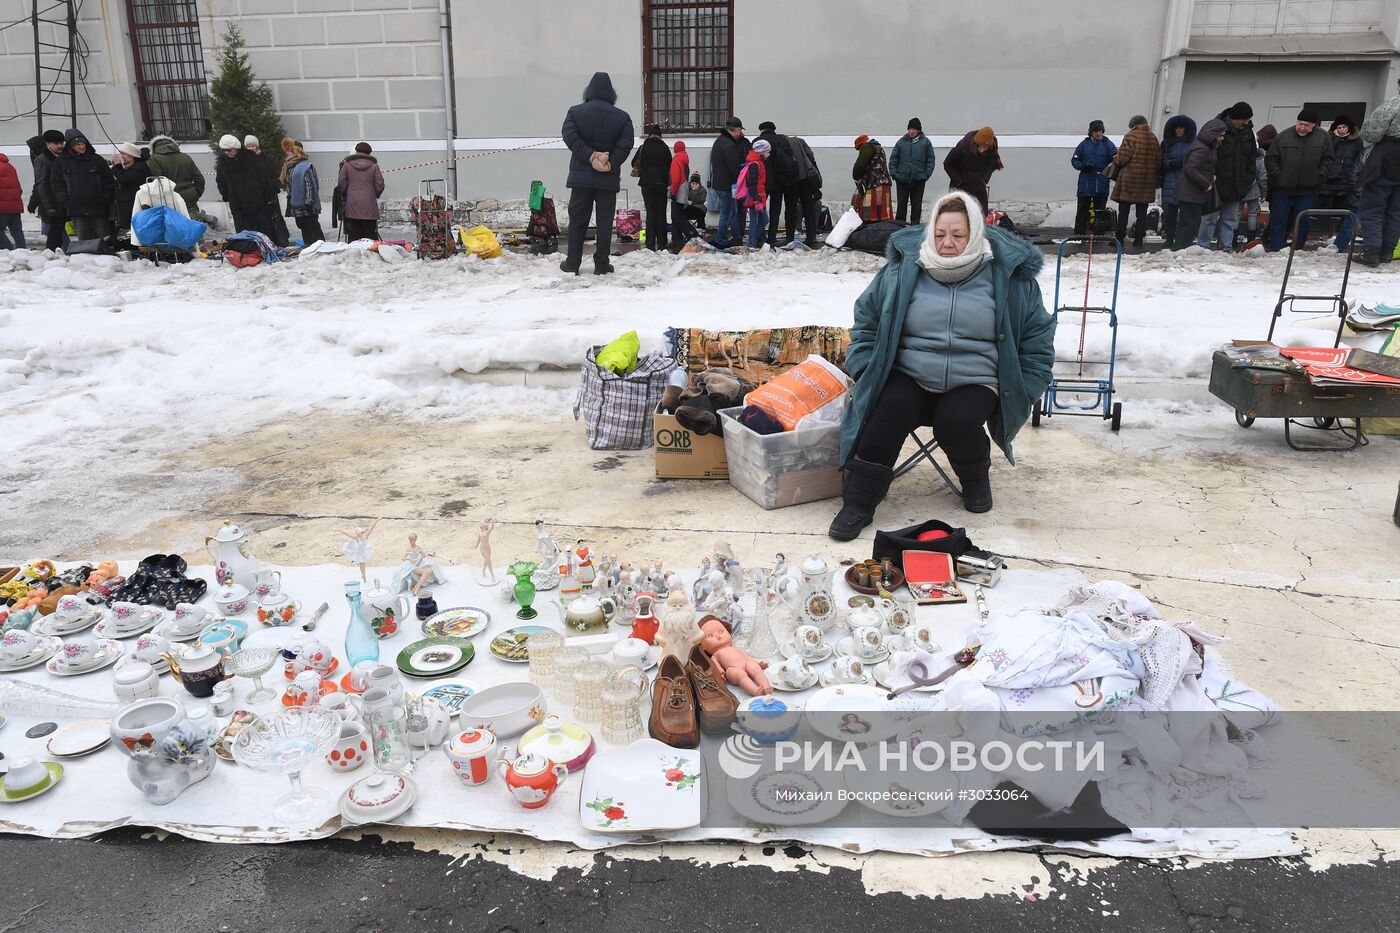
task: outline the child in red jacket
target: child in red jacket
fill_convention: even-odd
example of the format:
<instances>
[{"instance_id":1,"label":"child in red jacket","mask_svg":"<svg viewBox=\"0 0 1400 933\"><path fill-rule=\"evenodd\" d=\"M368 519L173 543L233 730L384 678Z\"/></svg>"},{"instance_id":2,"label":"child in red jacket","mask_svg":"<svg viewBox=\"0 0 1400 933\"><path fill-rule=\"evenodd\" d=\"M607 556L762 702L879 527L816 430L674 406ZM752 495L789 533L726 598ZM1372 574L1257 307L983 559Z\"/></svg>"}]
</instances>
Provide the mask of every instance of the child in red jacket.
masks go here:
<instances>
[{"instance_id":1,"label":"child in red jacket","mask_svg":"<svg viewBox=\"0 0 1400 933\"><path fill-rule=\"evenodd\" d=\"M24 209L23 191L17 172L4 153L0 153L0 249L22 249L26 247L22 224Z\"/></svg>"},{"instance_id":2,"label":"child in red jacket","mask_svg":"<svg viewBox=\"0 0 1400 933\"><path fill-rule=\"evenodd\" d=\"M767 140L757 139L748 153L743 171L735 187L737 193L743 195L742 204L748 211L748 245L751 250L757 248L765 240L768 222L765 162L771 152L771 146Z\"/></svg>"}]
</instances>

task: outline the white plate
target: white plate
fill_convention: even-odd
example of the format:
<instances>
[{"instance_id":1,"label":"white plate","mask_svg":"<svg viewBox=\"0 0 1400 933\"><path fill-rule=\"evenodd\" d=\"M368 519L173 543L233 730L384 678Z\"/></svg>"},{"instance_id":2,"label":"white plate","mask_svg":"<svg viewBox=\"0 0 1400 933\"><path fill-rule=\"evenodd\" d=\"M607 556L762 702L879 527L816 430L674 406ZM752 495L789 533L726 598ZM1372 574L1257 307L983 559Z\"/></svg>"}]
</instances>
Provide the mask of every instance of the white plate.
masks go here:
<instances>
[{"instance_id":1,"label":"white plate","mask_svg":"<svg viewBox=\"0 0 1400 933\"><path fill-rule=\"evenodd\" d=\"M151 630L164 621L164 614L158 609L151 607L138 614L137 624L131 629L117 629L115 617L109 615L95 625L94 632L99 638L116 639L125 639L137 636Z\"/></svg>"},{"instance_id":2,"label":"white plate","mask_svg":"<svg viewBox=\"0 0 1400 933\"><path fill-rule=\"evenodd\" d=\"M836 816L845 808L847 801L840 796L834 779L830 775L786 769L779 772L765 766L750 778L730 779L725 782L727 800L739 814L756 823L768 826L810 825L824 822ZM777 792L787 789L797 791L800 799L780 800Z\"/></svg>"},{"instance_id":3,"label":"white plate","mask_svg":"<svg viewBox=\"0 0 1400 933\"><path fill-rule=\"evenodd\" d=\"M62 637L82 632L95 625L103 618L104 614L100 608L94 607L86 618L77 622L63 622L56 619L55 614L51 614L33 627L33 631L37 634L56 636Z\"/></svg>"},{"instance_id":4,"label":"white plate","mask_svg":"<svg viewBox=\"0 0 1400 933\"><path fill-rule=\"evenodd\" d=\"M45 666L50 673L59 676L73 676L90 673L104 668L116 662L124 653L124 649L116 640L99 640L99 651L90 665L80 668L60 667L55 664L61 656L61 651L48 661Z\"/></svg>"},{"instance_id":5,"label":"white plate","mask_svg":"<svg viewBox=\"0 0 1400 933\"><path fill-rule=\"evenodd\" d=\"M57 732L51 736L46 744L48 751L54 756L67 758L78 757L96 752L107 745L111 740L110 722L103 720L89 720L72 725Z\"/></svg>"},{"instance_id":6,"label":"white plate","mask_svg":"<svg viewBox=\"0 0 1400 933\"><path fill-rule=\"evenodd\" d=\"M37 665L46 661L54 655L62 644L62 639L56 636L38 636L40 642L36 646L37 650L27 658L16 662L10 662L0 661L0 672L7 673L21 671Z\"/></svg>"},{"instance_id":7,"label":"white plate","mask_svg":"<svg viewBox=\"0 0 1400 933\"><path fill-rule=\"evenodd\" d=\"M862 657L854 652L853 636L847 636L836 642L836 653L841 656L854 656L864 664L872 664L887 660L890 655L890 649L882 643L880 651L875 657L871 658Z\"/></svg>"},{"instance_id":8,"label":"white plate","mask_svg":"<svg viewBox=\"0 0 1400 933\"><path fill-rule=\"evenodd\" d=\"M808 721L817 732L836 741L877 742L895 735L901 724L893 715L872 715L889 710L888 691L875 686L855 684L824 687L807 700L805 712Z\"/></svg>"},{"instance_id":9,"label":"white plate","mask_svg":"<svg viewBox=\"0 0 1400 933\"><path fill-rule=\"evenodd\" d=\"M891 690L889 681L890 675L890 661L886 660L869 667L871 673L876 683ZM946 685L946 680L935 685L914 688L912 692L930 693L942 691Z\"/></svg>"},{"instance_id":10,"label":"white plate","mask_svg":"<svg viewBox=\"0 0 1400 933\"><path fill-rule=\"evenodd\" d=\"M595 755L584 771L580 797L579 820L586 830L604 833L625 833L682 829L698 825L703 820L706 807L706 794L703 757L698 750L676 749L648 736L625 748Z\"/></svg>"},{"instance_id":11,"label":"white plate","mask_svg":"<svg viewBox=\"0 0 1400 933\"><path fill-rule=\"evenodd\" d=\"M809 665L820 663L832 657L833 649L829 641L824 644L824 651L814 658L809 658L805 659ZM780 647L780 651L784 658L790 658L798 654L792 641L786 641Z\"/></svg>"},{"instance_id":12,"label":"white plate","mask_svg":"<svg viewBox=\"0 0 1400 933\"><path fill-rule=\"evenodd\" d=\"M846 767L841 771L848 789L858 794L857 802L873 811L900 818L922 818L941 811L957 799L959 784L956 773L948 769L924 770L918 767L911 751L907 767L887 764L883 758L883 750L875 745L861 751L864 768ZM907 795L912 799L885 799L884 794Z\"/></svg>"},{"instance_id":13,"label":"white plate","mask_svg":"<svg viewBox=\"0 0 1400 933\"><path fill-rule=\"evenodd\" d=\"M838 681L834 679L834 669L829 669L821 674L818 681L823 688L844 685L847 683L843 681ZM863 679L854 685L872 685L874 682L868 668L863 667Z\"/></svg>"},{"instance_id":14,"label":"white plate","mask_svg":"<svg viewBox=\"0 0 1400 933\"><path fill-rule=\"evenodd\" d=\"M800 686L791 686L782 681L775 673L768 672L770 683L775 690L785 692L800 692L811 688L819 683L819 677L817 671L812 671L812 675L810 681L804 685Z\"/></svg>"},{"instance_id":15,"label":"white plate","mask_svg":"<svg viewBox=\"0 0 1400 933\"><path fill-rule=\"evenodd\" d=\"M202 622L199 627L190 631L186 631L176 628L175 623L170 621L163 625L158 627L158 633L171 642L187 642L197 639L201 634L205 626L216 619L211 613L207 622Z\"/></svg>"}]
</instances>

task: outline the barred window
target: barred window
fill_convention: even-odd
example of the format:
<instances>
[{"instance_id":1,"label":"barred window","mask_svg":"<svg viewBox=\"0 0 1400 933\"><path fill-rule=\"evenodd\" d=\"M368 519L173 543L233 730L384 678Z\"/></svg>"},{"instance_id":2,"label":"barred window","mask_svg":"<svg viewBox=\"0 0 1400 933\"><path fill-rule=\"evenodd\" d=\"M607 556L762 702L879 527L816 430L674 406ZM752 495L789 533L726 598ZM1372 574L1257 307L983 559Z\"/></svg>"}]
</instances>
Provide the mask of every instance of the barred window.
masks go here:
<instances>
[{"instance_id":1,"label":"barred window","mask_svg":"<svg viewBox=\"0 0 1400 933\"><path fill-rule=\"evenodd\" d=\"M705 132L721 128L732 109L733 47L733 0L643 0L643 30L645 123L659 123L670 132Z\"/></svg>"},{"instance_id":2,"label":"barred window","mask_svg":"<svg viewBox=\"0 0 1400 933\"><path fill-rule=\"evenodd\" d=\"M209 105L197 0L126 0L136 83L140 102L144 137L163 134L178 140L206 139L209 135Z\"/></svg>"}]
</instances>

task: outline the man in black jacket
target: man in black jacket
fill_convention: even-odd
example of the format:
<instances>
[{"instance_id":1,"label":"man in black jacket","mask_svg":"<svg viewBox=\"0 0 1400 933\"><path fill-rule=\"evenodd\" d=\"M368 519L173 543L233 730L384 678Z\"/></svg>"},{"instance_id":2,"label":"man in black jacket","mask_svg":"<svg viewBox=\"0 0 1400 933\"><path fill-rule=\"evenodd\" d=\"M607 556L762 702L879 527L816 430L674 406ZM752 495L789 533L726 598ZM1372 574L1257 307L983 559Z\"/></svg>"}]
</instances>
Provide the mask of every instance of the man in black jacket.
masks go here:
<instances>
[{"instance_id":1,"label":"man in black jacket","mask_svg":"<svg viewBox=\"0 0 1400 933\"><path fill-rule=\"evenodd\" d=\"M60 213L73 221L75 240L87 240L105 237L112 232L111 216L116 192L116 183L108 162L93 151L84 134L75 128L66 132L63 153L51 169L51 175L56 173L61 180L61 198Z\"/></svg>"},{"instance_id":2,"label":"man in black jacket","mask_svg":"<svg viewBox=\"0 0 1400 933\"><path fill-rule=\"evenodd\" d=\"M749 140L745 137L741 120L731 115L712 146L710 169L712 189L719 200L719 221L715 244L719 249L744 243L745 210L736 203L731 191L751 147Z\"/></svg>"},{"instance_id":3,"label":"man in black jacket","mask_svg":"<svg viewBox=\"0 0 1400 933\"><path fill-rule=\"evenodd\" d=\"M53 169L64 148L64 134L57 130L49 130L28 140L34 177L34 182L27 208L39 216L42 230L46 236L46 248L52 250L61 248L66 250L69 242L65 227L67 218L61 215L61 179Z\"/></svg>"},{"instance_id":4,"label":"man in black jacket","mask_svg":"<svg viewBox=\"0 0 1400 933\"><path fill-rule=\"evenodd\" d=\"M235 231L247 230L260 232L272 239L276 231L267 204L276 194L276 182L267 160L243 148L242 143L233 134L224 134L219 142L221 153L216 159L216 185L223 200L228 203Z\"/></svg>"},{"instance_id":5,"label":"man in black jacket","mask_svg":"<svg viewBox=\"0 0 1400 933\"><path fill-rule=\"evenodd\" d=\"M797 185L797 166L790 142L786 136L777 133L775 124L769 120L760 124L760 138L770 142L771 152L765 164L766 170L766 186L769 197L769 224L765 241L776 248L777 233L784 204L786 201L785 228L787 242L791 242L795 237L800 206Z\"/></svg>"},{"instance_id":6,"label":"man in black jacket","mask_svg":"<svg viewBox=\"0 0 1400 933\"><path fill-rule=\"evenodd\" d=\"M561 135L571 154L567 185L571 190L569 206L568 247L566 258L559 268L567 273L578 274L581 265L585 235L590 217L596 211L596 241L594 255L594 274L601 275L612 272L610 252L617 195L620 188L620 168L632 148L634 136L633 125L629 115L616 106L617 95L607 72L596 72L584 92L583 102L570 108L563 123Z\"/></svg>"},{"instance_id":7,"label":"man in black jacket","mask_svg":"<svg viewBox=\"0 0 1400 933\"><path fill-rule=\"evenodd\" d=\"M672 151L662 139L662 128L658 123L644 127L647 136L631 162L637 170L645 209L645 246L654 251L666 250L668 244L667 227L667 211ZM681 236L678 229L676 236Z\"/></svg>"},{"instance_id":8,"label":"man in black jacket","mask_svg":"<svg viewBox=\"0 0 1400 933\"><path fill-rule=\"evenodd\" d=\"M1253 108L1242 100L1218 115L1226 124L1226 132L1217 149L1217 160L1215 188L1220 201L1219 213L1203 219L1196 244L1208 249L1217 233L1221 250L1232 250L1243 202L1256 176L1258 148L1252 122Z\"/></svg>"}]
</instances>

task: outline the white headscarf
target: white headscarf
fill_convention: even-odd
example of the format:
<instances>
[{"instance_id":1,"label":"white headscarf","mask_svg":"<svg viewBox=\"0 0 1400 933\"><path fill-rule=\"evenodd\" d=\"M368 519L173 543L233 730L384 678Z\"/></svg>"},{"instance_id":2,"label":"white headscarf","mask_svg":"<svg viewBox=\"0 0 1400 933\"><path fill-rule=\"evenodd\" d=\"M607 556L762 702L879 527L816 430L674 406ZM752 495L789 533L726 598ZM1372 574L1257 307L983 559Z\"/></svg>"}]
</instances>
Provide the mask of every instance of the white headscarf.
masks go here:
<instances>
[{"instance_id":1,"label":"white headscarf","mask_svg":"<svg viewBox=\"0 0 1400 933\"><path fill-rule=\"evenodd\" d=\"M925 238L920 248L918 261L935 279L945 284L954 284L964 280L976 272L985 260L991 257L992 250L985 234L985 223L979 202L967 193L954 190L938 198L931 211L931 218L927 225ZM944 257L938 253L934 237L934 230L941 208L955 200L960 200L966 208L969 224L969 239L962 253L954 257Z\"/></svg>"}]
</instances>

